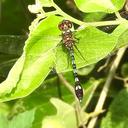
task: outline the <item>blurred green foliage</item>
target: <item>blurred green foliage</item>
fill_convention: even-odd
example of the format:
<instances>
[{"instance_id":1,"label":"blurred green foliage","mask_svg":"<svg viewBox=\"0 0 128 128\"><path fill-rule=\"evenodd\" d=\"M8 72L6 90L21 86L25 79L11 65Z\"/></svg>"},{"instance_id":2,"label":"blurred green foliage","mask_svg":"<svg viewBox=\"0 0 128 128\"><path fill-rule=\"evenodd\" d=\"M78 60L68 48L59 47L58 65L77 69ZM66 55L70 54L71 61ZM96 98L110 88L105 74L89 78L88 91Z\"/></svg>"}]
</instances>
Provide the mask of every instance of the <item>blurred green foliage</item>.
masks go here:
<instances>
[{"instance_id":1,"label":"blurred green foliage","mask_svg":"<svg viewBox=\"0 0 128 128\"><path fill-rule=\"evenodd\" d=\"M94 25L83 28L83 30L78 29L75 35L79 39L79 43L77 45L83 55L86 59L86 62L82 59L77 51L75 51L76 63L78 68L82 68L78 72L80 80L84 89L84 96L82 104L77 103L70 89L67 89L65 81L66 80L71 88L74 84L74 80L70 63L68 65L68 54L58 45L61 39L60 35L61 33L57 27L58 23L63 19L68 18L75 23L74 27L82 26L76 19L91 23L98 21L101 22L114 16L113 21L115 17L114 13L118 10L124 10L123 7L125 0L116 1L116 0L111 1L105 0L106 4L102 4L99 0L62 0L60 3L60 0L38 0L41 2L35 5L34 5L32 11L39 10L41 9L45 12L41 15L36 15L31 13L28 9L28 5L34 4L34 0L2 0L0 3L0 74L0 81L2 82L0 85L0 126L3 128L42 128L48 128L51 126L57 128L75 128L82 127L83 124L87 124L90 118L102 113L104 111L100 110L97 113L93 112L104 83L107 78L108 73L115 56L110 54L113 52L123 46L127 45L128 39L127 32L128 34L128 24L127 20L122 20L118 26L113 28L110 34L100 30ZM98 127L105 128L122 128L127 127L128 123L127 116L128 111L127 98L128 96L127 89L123 89L127 80L128 70L127 57L127 51L124 55L120 65L117 70L116 75L121 77L121 80L114 79L112 83L105 103L104 108L108 110L107 115L104 119L102 117L97 121ZM63 80L59 78L55 72L51 71L51 67L55 67L58 73L63 73ZM103 66L109 53L110 62L105 66ZM97 72L100 67L103 67L101 71ZM76 17L73 20L70 16ZM44 19L45 15L47 18ZM102 115L105 116L104 112ZM54 12L56 8L56 13ZM123 83L122 80L126 82Z\"/></svg>"}]
</instances>

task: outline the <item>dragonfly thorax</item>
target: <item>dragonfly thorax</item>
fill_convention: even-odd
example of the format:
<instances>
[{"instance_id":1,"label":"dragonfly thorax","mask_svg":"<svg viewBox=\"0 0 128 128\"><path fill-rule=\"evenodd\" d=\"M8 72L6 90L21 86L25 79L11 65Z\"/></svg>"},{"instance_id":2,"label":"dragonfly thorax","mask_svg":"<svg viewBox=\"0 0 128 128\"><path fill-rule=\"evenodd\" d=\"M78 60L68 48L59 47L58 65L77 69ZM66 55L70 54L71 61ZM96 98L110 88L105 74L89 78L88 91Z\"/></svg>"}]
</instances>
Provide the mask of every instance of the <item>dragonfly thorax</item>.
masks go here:
<instances>
[{"instance_id":1,"label":"dragonfly thorax","mask_svg":"<svg viewBox=\"0 0 128 128\"><path fill-rule=\"evenodd\" d=\"M67 32L62 33L62 39L63 43L67 49L71 49L73 46L75 42L71 31L67 31Z\"/></svg>"}]
</instances>

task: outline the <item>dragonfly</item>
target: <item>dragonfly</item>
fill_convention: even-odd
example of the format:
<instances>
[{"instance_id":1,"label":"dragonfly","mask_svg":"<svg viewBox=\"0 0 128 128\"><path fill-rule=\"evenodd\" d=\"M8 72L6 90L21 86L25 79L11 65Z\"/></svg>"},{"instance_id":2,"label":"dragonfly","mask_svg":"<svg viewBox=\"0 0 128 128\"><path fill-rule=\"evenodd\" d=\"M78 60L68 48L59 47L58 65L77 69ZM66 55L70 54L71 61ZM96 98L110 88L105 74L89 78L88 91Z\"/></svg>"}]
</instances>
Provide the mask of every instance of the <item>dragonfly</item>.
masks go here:
<instances>
[{"instance_id":1,"label":"dragonfly","mask_svg":"<svg viewBox=\"0 0 128 128\"><path fill-rule=\"evenodd\" d=\"M79 101L81 102L83 97L83 89L80 83L80 81L78 77L76 65L74 53L74 47L78 49L75 44L76 40L74 36L72 31L71 30L71 29L73 25L71 21L67 20L64 20L60 22L58 26L59 30L62 32L61 37L62 35L62 39L61 41L64 46L68 51L71 59L71 61L73 72L74 77L75 81L75 87L74 85L75 93Z\"/></svg>"}]
</instances>

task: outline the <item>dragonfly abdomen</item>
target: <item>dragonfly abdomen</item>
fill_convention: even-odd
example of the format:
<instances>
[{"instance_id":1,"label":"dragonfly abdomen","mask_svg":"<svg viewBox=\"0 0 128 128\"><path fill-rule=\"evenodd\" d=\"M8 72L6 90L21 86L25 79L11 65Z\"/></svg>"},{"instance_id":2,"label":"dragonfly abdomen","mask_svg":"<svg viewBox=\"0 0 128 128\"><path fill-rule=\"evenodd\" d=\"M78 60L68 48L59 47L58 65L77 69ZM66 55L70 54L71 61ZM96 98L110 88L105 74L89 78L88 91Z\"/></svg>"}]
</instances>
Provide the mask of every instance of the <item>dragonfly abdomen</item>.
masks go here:
<instances>
[{"instance_id":1,"label":"dragonfly abdomen","mask_svg":"<svg viewBox=\"0 0 128 128\"><path fill-rule=\"evenodd\" d=\"M82 100L83 96L83 90L78 77L76 66L74 54L74 52L72 48L69 50L72 64L73 72L74 77L75 81L75 93L77 97L79 100L80 102Z\"/></svg>"}]
</instances>

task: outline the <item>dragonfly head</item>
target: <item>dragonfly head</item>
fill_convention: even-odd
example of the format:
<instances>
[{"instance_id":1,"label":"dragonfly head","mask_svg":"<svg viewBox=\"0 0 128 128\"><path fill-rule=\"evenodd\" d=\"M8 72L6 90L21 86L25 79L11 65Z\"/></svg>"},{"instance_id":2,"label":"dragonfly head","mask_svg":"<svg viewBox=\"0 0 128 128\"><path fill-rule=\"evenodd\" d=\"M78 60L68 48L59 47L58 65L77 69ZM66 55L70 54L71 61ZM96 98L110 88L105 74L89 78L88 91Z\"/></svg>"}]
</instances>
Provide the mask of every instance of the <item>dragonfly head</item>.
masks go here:
<instances>
[{"instance_id":1,"label":"dragonfly head","mask_svg":"<svg viewBox=\"0 0 128 128\"><path fill-rule=\"evenodd\" d=\"M58 26L58 28L62 31L66 31L72 28L72 22L68 20L64 20L60 22Z\"/></svg>"}]
</instances>

